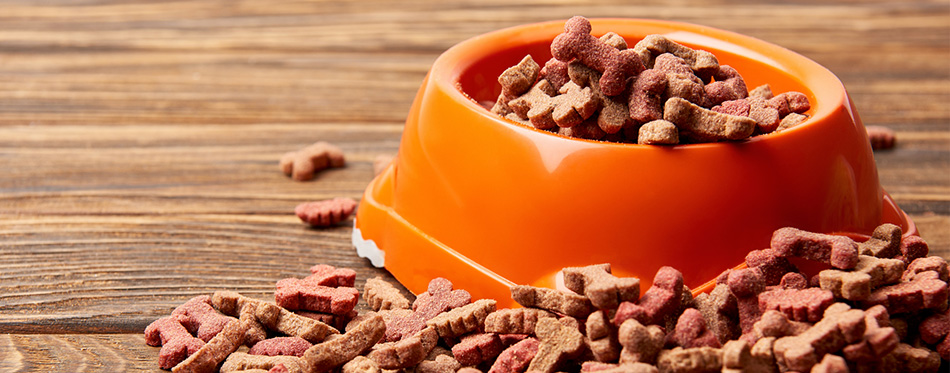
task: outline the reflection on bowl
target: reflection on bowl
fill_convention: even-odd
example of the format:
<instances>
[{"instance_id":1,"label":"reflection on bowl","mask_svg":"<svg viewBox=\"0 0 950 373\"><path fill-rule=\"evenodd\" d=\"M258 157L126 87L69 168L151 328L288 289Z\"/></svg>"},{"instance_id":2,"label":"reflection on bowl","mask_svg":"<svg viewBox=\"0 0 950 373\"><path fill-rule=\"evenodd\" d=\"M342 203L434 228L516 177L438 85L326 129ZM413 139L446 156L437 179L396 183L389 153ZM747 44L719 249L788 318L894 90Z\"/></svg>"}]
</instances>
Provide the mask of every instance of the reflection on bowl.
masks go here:
<instances>
[{"instance_id":1,"label":"reflection on bowl","mask_svg":"<svg viewBox=\"0 0 950 373\"><path fill-rule=\"evenodd\" d=\"M529 53L540 63L550 58L549 42L563 30L563 22L533 24L492 32L457 44L437 59L417 95L409 114L397 158L367 189L358 211L354 240L362 256L372 256L413 292L423 292L430 278L445 277L477 298L509 299L508 286L514 283L553 287L555 274L563 267L610 262L616 275L639 277L645 290L659 267L667 265L683 271L688 286L697 290L724 270L741 264L748 251L767 247L773 230L787 226L818 232L846 232L860 237L884 222L900 225L907 234L917 234L914 225L882 190L866 132L841 82L828 70L801 55L757 39L697 25L638 19L593 19L594 36L613 31L625 37L631 46L648 34L662 34L679 43L713 52L722 64L732 65L743 75L750 88L768 82L775 92L796 91L806 93L812 105L807 122L791 129L738 142L663 146L648 146L571 139L506 121L480 106L477 101L493 101L500 92L497 75Z\"/></svg>"}]
</instances>

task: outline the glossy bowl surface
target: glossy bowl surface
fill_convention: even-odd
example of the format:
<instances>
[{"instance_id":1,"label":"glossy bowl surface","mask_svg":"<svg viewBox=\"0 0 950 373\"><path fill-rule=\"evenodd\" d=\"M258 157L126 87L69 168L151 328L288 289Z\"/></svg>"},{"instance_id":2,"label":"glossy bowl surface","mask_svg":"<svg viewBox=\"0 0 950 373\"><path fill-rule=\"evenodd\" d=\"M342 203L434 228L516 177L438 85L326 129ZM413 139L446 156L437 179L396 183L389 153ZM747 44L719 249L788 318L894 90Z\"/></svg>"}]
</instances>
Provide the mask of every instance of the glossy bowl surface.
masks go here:
<instances>
[{"instance_id":1,"label":"glossy bowl surface","mask_svg":"<svg viewBox=\"0 0 950 373\"><path fill-rule=\"evenodd\" d=\"M477 103L494 101L500 91L497 76L529 53L542 65L550 56L549 44L563 29L563 21L519 26L474 37L449 49L433 64L410 110L396 160L367 189L358 210L353 239L360 254L385 267L412 292L421 293L430 279L443 276L478 298L510 299L510 284L554 285L555 275L562 267L610 262L615 275L640 277L643 291L648 288L658 267L671 266L683 272L688 286L701 292L720 272L741 264L748 251L767 247L773 231L786 225L817 232L847 233L859 239L884 222L898 224L908 234L917 234L914 225L882 190L866 132L843 85L828 69L790 50L746 36L697 25L641 19L593 19L595 37L612 30L625 38L631 46L648 34L661 34L688 46L713 52L722 64L732 65L743 75L749 88L768 83L776 94L792 90L805 93L813 104L807 121L792 129L737 142L664 146L648 146L570 139L498 118Z\"/></svg>"}]
</instances>

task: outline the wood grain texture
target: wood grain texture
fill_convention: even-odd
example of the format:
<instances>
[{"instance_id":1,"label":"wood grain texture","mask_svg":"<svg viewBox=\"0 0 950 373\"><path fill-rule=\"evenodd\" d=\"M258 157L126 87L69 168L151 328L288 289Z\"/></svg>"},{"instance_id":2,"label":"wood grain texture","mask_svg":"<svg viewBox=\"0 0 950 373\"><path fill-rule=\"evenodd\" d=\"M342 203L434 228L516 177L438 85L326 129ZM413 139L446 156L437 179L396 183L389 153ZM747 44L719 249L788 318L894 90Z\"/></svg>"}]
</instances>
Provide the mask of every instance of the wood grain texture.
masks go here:
<instances>
[{"instance_id":1,"label":"wood grain texture","mask_svg":"<svg viewBox=\"0 0 950 373\"><path fill-rule=\"evenodd\" d=\"M0 1L0 366L0 372L157 371L157 348L145 346L141 333L146 325L193 296L229 288L260 299L271 298L275 280L303 276L314 263L355 267L358 287L370 276L393 277L354 255L348 225L326 230L307 229L291 212L299 202L341 196L359 198L371 178L373 157L396 152L408 108L429 66L442 51L467 38L504 27L575 16L655 18L703 24L757 37L803 54L832 70L847 87L865 124L889 126L898 132L898 148L875 153L882 185L910 215L935 254L950 258L950 57L950 5L945 1L722 1L681 0L659 3L609 1L592 4L553 0L356 1L220 0L142 1L73 0ZM346 152L348 166L320 173L313 182L292 182L277 170L279 155L320 140L336 143Z\"/></svg>"}]
</instances>

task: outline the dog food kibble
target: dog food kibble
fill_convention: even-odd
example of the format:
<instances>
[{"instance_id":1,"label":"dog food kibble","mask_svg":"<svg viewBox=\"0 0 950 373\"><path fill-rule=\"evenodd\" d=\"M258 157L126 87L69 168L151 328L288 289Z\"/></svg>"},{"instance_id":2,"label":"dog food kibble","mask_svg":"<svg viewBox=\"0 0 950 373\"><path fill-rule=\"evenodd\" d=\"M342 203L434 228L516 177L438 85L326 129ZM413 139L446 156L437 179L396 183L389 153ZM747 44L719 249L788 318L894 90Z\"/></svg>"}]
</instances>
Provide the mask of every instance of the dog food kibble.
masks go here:
<instances>
[{"instance_id":1,"label":"dog food kibble","mask_svg":"<svg viewBox=\"0 0 950 373\"><path fill-rule=\"evenodd\" d=\"M793 127L806 119L811 106L806 95L798 92L784 92L774 97L769 85L762 85L750 92L740 71L728 65L720 65L718 59L708 51L696 50L675 42L662 35L648 35L629 49L627 40L611 31L598 38L590 34L592 25L585 17L576 16L566 21L564 32L555 37L550 46L552 56L541 69L530 55L500 75L501 93L490 111L507 119L564 136L598 140L654 145L740 140ZM644 125L665 118L669 123L655 124L643 131ZM671 105L673 99L682 100Z\"/></svg>"},{"instance_id":2,"label":"dog food kibble","mask_svg":"<svg viewBox=\"0 0 950 373\"><path fill-rule=\"evenodd\" d=\"M345 220L351 216L356 209L357 202L350 198L340 197L326 200L307 202L297 205L294 210L296 215L303 221L314 227L327 227L335 225Z\"/></svg>"},{"instance_id":3,"label":"dog food kibble","mask_svg":"<svg viewBox=\"0 0 950 373\"><path fill-rule=\"evenodd\" d=\"M870 143L873 150L885 150L893 148L896 144L896 133L890 128L882 126L866 126L867 135Z\"/></svg>"},{"instance_id":4,"label":"dog food kibble","mask_svg":"<svg viewBox=\"0 0 950 373\"><path fill-rule=\"evenodd\" d=\"M177 372L315 372L442 373L465 372L513 373L520 372L729 372L935 372L950 363L950 316L947 260L928 254L926 242L915 236L902 237L887 225L877 228L868 241L785 228L775 231L770 247L752 251L745 257L746 267L724 271L711 292L692 297L681 272L666 266L656 272L652 286L640 295L638 279L612 276L608 263L562 269L565 291L516 284L511 288L512 298L525 307L497 309L496 300L476 299L444 278L431 279L427 290L410 302L396 287L377 278L366 280L363 293L371 310L343 307L333 322L339 329L269 302L226 291L193 298L145 328L146 343L161 347L158 366ZM294 292L320 294L331 291L355 292L355 271L317 264L306 279L292 279ZM326 311L333 311L332 301L320 301Z\"/></svg>"},{"instance_id":5,"label":"dog food kibble","mask_svg":"<svg viewBox=\"0 0 950 373\"><path fill-rule=\"evenodd\" d=\"M289 152L283 155L280 160L279 165L283 173L288 176L297 181L307 181L313 179L315 173L328 168L336 168L345 166L345 159L342 150L338 147L332 144L325 142L318 142L294 152Z\"/></svg>"}]
</instances>

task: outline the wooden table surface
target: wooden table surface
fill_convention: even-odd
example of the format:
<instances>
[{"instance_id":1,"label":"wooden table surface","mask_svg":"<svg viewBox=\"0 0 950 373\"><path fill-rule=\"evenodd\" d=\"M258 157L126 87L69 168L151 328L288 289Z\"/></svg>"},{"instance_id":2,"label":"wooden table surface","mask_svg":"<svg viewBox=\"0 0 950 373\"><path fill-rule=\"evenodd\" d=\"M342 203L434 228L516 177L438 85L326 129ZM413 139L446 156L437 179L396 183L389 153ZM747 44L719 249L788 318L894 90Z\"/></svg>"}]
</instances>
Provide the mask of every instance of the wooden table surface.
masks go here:
<instances>
[{"instance_id":1,"label":"wooden table surface","mask_svg":"<svg viewBox=\"0 0 950 373\"><path fill-rule=\"evenodd\" d=\"M467 38L504 27L573 16L654 18L698 23L746 34L792 49L831 69L846 85L865 124L887 126L897 131L897 149L875 153L882 185L913 218L934 254L950 257L950 2L940 1L724 1L681 0L662 5L612 0L596 6L557 1L313 1L255 0L108 1L104 0L8 1L0 3L0 371L90 371L157 370L158 349L144 345L143 327L193 296L227 288L260 298L271 296L276 279L306 276L311 265L322 263L356 268L359 286L367 277L390 275L357 257L350 243L350 225L320 230L306 228L291 212L299 202L341 196L359 198L373 176L372 161L379 154L395 154L408 107L429 66L443 50ZM336 143L347 153L347 167L323 172L312 182L292 182L275 167L281 154L320 140Z\"/></svg>"}]
</instances>

